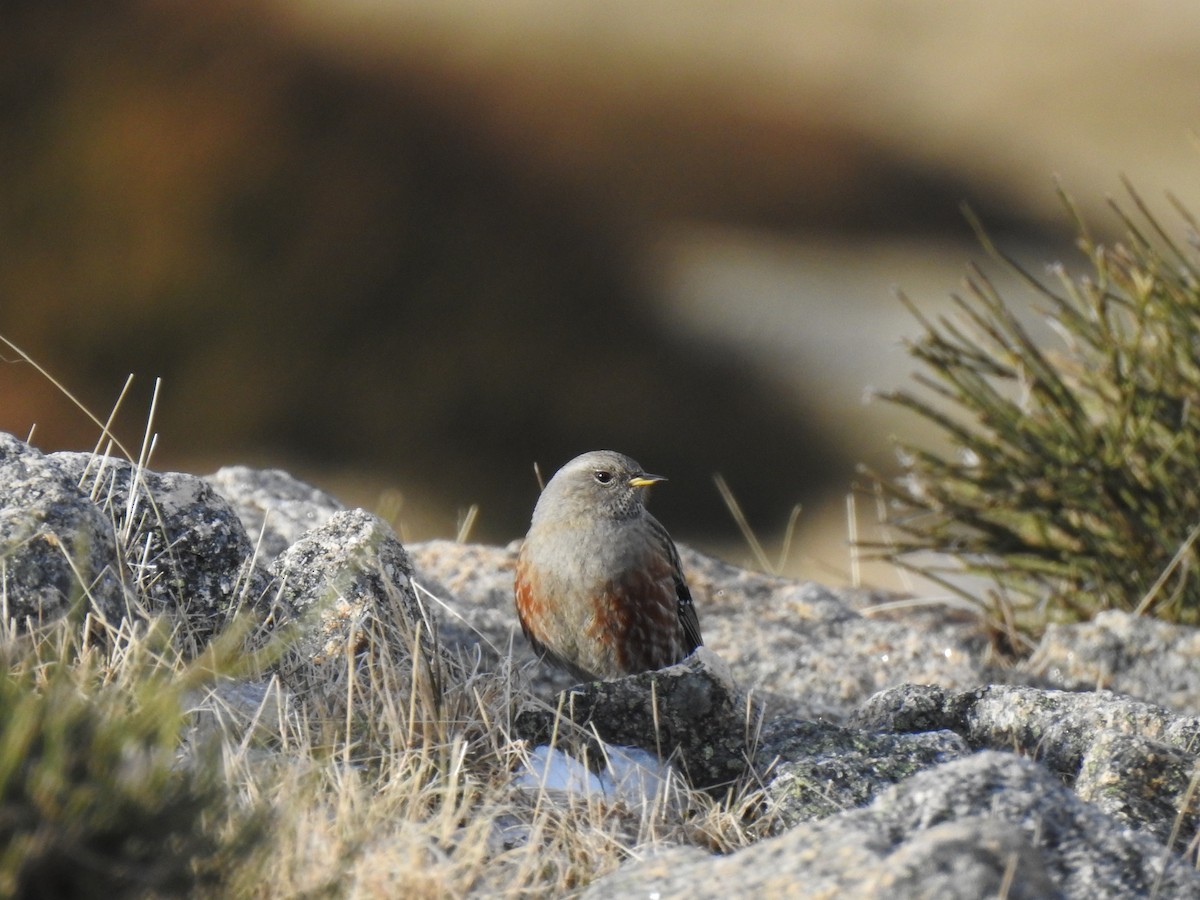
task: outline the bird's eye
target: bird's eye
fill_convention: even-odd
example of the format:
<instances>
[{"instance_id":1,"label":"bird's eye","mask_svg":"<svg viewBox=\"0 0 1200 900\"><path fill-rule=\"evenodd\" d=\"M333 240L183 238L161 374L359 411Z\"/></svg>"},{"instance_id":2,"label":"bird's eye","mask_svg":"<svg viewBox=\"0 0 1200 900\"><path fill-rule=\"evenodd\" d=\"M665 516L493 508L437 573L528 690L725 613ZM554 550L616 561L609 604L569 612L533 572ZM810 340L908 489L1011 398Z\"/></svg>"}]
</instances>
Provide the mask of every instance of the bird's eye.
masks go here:
<instances>
[{"instance_id":1,"label":"bird's eye","mask_svg":"<svg viewBox=\"0 0 1200 900\"><path fill-rule=\"evenodd\" d=\"M611 472L604 470L596 470L593 474L594 479L600 484L605 485L609 484L613 480L613 475Z\"/></svg>"}]
</instances>

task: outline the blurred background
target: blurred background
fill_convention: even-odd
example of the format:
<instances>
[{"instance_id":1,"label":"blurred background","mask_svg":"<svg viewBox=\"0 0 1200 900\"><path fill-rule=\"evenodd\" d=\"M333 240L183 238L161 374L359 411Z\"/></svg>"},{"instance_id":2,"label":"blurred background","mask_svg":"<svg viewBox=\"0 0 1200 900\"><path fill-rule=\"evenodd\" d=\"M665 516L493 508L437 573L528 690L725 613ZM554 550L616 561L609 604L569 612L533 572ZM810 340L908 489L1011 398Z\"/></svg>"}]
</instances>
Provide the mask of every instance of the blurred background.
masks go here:
<instances>
[{"instance_id":1,"label":"blurred background","mask_svg":"<svg viewBox=\"0 0 1200 900\"><path fill-rule=\"evenodd\" d=\"M858 463L892 467L891 434L912 435L913 423L865 394L906 383L913 368L901 343L919 329L893 295L897 286L931 314L946 309L970 262L984 257L960 209L968 203L1000 245L1034 267L1071 256L1074 231L1055 194L1056 174L1100 236L1117 232L1106 202L1126 174L1157 210L1168 192L1200 208L1200 167L1194 135L1200 112L1200 4L1018 1L995 4L823 0L635 3L624 0L243 0L224 2L9 0L0 6L0 330L105 419L130 372L137 379L116 420L123 441L139 445L156 376L162 379L153 467L205 473L228 463L282 466L350 502L385 512L407 539L454 535L467 507L479 505L472 537L503 542L523 534L537 491L533 463L547 473L581 450L613 446L671 478L652 505L676 537L744 564L750 555L712 481L721 472L773 555L793 505L804 505L787 571L837 583L848 578L846 497ZM99 430L45 378L7 349L0 364L0 427L47 449L93 447Z\"/></svg>"}]
</instances>

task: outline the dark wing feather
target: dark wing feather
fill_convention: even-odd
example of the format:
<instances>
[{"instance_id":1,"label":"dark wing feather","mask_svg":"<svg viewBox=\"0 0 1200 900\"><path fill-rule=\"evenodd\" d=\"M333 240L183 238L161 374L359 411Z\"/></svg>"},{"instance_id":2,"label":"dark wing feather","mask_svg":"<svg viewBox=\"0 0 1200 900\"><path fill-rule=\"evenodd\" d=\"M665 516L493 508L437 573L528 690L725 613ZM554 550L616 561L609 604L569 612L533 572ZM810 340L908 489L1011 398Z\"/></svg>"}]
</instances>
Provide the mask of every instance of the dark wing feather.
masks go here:
<instances>
[{"instance_id":1,"label":"dark wing feather","mask_svg":"<svg viewBox=\"0 0 1200 900\"><path fill-rule=\"evenodd\" d=\"M671 565L674 585L677 601L677 608L680 624L683 630L685 655L689 655L703 643L698 617L692 597L683 575L681 562L675 545L664 527L652 516L647 515L654 534L666 553Z\"/></svg>"}]
</instances>

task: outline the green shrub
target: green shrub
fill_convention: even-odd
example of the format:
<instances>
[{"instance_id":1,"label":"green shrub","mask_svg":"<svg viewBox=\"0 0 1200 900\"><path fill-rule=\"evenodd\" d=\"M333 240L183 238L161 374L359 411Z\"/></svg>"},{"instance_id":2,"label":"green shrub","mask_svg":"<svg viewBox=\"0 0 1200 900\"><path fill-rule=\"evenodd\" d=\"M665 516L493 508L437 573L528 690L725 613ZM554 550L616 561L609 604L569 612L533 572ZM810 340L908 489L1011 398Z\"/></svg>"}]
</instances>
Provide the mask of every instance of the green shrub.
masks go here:
<instances>
[{"instance_id":1,"label":"green shrub","mask_svg":"<svg viewBox=\"0 0 1200 900\"><path fill-rule=\"evenodd\" d=\"M1194 219L1176 203L1194 244L1186 249L1172 240L1130 188L1138 216L1128 216L1115 203L1124 238L1109 248L1094 241L1076 214L1080 245L1091 272L1072 278L1058 265L1045 280L1033 277L983 239L991 253L1019 275L1055 336L1040 343L984 274L973 270L964 295L953 298L959 315L931 321L918 315L925 333L910 348L922 367L916 379L921 391L900 390L885 398L914 412L947 439L949 450L901 446L901 476L873 479L886 502L885 522L897 540L871 545L883 556L985 604L1012 637L1034 635L1049 621L1080 621L1105 608L1146 612L1173 621L1200 623L1200 576L1195 545L1200 529L1200 285Z\"/></svg>"}]
</instances>

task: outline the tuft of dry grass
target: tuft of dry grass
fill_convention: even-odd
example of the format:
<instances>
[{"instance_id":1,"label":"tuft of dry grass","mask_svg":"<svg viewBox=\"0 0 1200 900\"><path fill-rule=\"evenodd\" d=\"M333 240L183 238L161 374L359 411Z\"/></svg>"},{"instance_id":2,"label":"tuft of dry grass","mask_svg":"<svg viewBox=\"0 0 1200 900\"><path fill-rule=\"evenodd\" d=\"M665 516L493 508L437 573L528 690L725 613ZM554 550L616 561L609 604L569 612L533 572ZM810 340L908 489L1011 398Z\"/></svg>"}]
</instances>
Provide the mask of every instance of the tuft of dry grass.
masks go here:
<instances>
[{"instance_id":1,"label":"tuft of dry grass","mask_svg":"<svg viewBox=\"0 0 1200 900\"><path fill-rule=\"evenodd\" d=\"M724 852L755 840L756 793L748 789L723 804L673 778L656 794L638 802L593 791L567 793L542 784L529 788L514 777L528 763L530 747L513 736L509 722L525 687L510 663L493 672L462 656L445 655L432 678L414 674L423 665L419 635L408 633L408 646L387 639L387 628L369 634L365 650L340 660L339 696L282 692L274 682L253 715L229 716L222 720L228 783L246 798L271 798L275 822L270 841L237 873L237 893L260 898L327 894L356 897L429 896L559 896L582 887L625 860L657 847L689 843ZM265 756L254 747L276 748Z\"/></svg>"}]
</instances>

